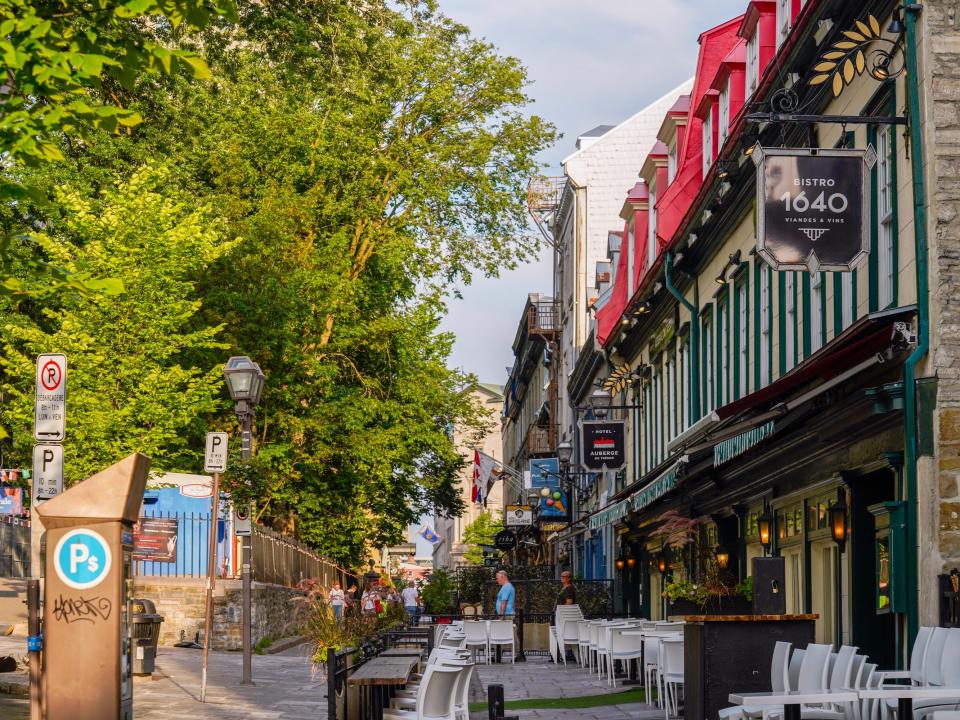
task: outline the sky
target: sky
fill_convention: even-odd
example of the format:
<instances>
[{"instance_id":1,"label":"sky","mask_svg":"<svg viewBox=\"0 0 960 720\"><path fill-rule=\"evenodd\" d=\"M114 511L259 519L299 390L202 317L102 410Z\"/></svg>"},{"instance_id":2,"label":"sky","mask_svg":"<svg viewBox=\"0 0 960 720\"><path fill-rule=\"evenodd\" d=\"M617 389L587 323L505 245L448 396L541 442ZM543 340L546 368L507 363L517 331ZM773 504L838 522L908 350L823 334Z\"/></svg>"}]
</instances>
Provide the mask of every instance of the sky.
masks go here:
<instances>
[{"instance_id":1,"label":"sky","mask_svg":"<svg viewBox=\"0 0 960 720\"><path fill-rule=\"evenodd\" d=\"M694 74L698 48L697 37L702 31L743 13L747 0L438 0L441 10L496 46L502 54L518 57L528 69L531 85L528 92L535 101L530 110L555 124L563 137L541 156L546 175L562 175L561 160L575 150L576 136L600 124L618 124ZM552 293L550 247L545 247L538 260L493 278L477 278L471 286L460 288L463 299L451 299L443 328L457 335L450 365L476 374L481 382L504 383L512 360L512 344L528 292Z\"/></svg>"}]
</instances>

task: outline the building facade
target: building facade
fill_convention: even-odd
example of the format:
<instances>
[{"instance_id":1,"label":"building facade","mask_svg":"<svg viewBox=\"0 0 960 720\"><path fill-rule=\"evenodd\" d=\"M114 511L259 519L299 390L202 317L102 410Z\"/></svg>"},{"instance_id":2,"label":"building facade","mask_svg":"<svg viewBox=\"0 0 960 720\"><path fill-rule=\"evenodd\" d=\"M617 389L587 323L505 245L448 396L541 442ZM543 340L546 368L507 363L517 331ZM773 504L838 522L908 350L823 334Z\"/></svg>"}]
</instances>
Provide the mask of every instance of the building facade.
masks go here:
<instances>
[{"instance_id":1,"label":"building facade","mask_svg":"<svg viewBox=\"0 0 960 720\"><path fill-rule=\"evenodd\" d=\"M465 563L464 555L469 548L463 542L464 530L485 510L499 516L502 511L503 499L503 481L495 480L484 505L472 502L473 472L474 450L478 450L498 460L502 460L502 447L500 413L503 401L503 395L499 386L491 383L479 383L473 388L472 395L488 419L488 429L482 438L478 439L458 428L454 428L454 440L467 464L461 472L459 479L459 493L467 508L461 516L448 517L436 516L435 521L435 531L441 540L433 547L433 568L452 570Z\"/></svg>"},{"instance_id":2,"label":"building facade","mask_svg":"<svg viewBox=\"0 0 960 720\"><path fill-rule=\"evenodd\" d=\"M960 247L956 230L958 149L956 91L960 86L959 21L951 3L842 2L838 0L752 0L742 15L701 34L693 86L663 110L654 147L635 167L640 180L621 195L620 220L606 228L607 257L597 264L596 312L566 380L563 400L572 418L582 418L598 383L614 393L609 418L625 422L626 469L597 478L571 472L582 509L567 529L541 540L555 544L554 557L572 556L579 573L595 572L597 552L615 569L619 604L656 618L672 612L664 594L723 570L732 583L750 577L754 557L782 557L787 612L815 612L817 641L852 643L881 663L897 666L918 627L940 622L944 575L960 561L960 447L955 276ZM777 220L801 223L807 244L779 245ZM685 543L666 542L661 527L666 514L685 523ZM855 165L811 179L805 167L828 167ZM816 245L834 224L844 224L836 242ZM841 181L857 192L832 190Z\"/></svg>"}]
</instances>

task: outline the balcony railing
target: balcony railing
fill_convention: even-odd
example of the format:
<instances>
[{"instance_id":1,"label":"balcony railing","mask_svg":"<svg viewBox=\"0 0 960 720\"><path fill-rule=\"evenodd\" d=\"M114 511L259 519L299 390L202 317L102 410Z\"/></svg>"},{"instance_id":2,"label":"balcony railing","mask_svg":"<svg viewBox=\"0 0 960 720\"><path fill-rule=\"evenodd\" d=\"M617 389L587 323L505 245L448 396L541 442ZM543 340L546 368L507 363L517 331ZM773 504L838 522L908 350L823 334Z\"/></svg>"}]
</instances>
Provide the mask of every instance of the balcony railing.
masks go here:
<instances>
[{"instance_id":1,"label":"balcony railing","mask_svg":"<svg viewBox=\"0 0 960 720\"><path fill-rule=\"evenodd\" d=\"M560 323L558 303L552 301L532 303L528 310L528 333L532 336L540 336L546 338L552 338L560 332Z\"/></svg>"},{"instance_id":2,"label":"balcony railing","mask_svg":"<svg viewBox=\"0 0 960 720\"><path fill-rule=\"evenodd\" d=\"M541 426L534 424L528 427L526 443L526 453L528 457L548 455L555 455L556 447L556 439L558 435L558 428L556 425L550 426Z\"/></svg>"}]
</instances>

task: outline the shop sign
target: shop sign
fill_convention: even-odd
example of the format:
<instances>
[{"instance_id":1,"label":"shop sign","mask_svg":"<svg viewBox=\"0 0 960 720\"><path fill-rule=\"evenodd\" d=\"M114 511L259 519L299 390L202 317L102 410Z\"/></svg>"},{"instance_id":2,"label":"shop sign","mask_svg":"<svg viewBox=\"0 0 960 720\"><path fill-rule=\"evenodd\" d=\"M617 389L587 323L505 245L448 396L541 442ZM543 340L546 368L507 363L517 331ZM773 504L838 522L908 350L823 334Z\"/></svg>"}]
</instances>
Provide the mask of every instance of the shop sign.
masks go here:
<instances>
[{"instance_id":1,"label":"shop sign","mask_svg":"<svg viewBox=\"0 0 960 720\"><path fill-rule=\"evenodd\" d=\"M626 461L625 448L625 423L621 422L582 422L583 467L590 470L610 470L617 471L624 467Z\"/></svg>"},{"instance_id":2,"label":"shop sign","mask_svg":"<svg viewBox=\"0 0 960 720\"><path fill-rule=\"evenodd\" d=\"M521 526L529 526L533 524L533 513L531 505L507 505L505 508L504 519L504 523L506 527Z\"/></svg>"},{"instance_id":3,"label":"shop sign","mask_svg":"<svg viewBox=\"0 0 960 720\"><path fill-rule=\"evenodd\" d=\"M569 523L565 522L550 521L546 522L541 521L538 524L540 530L544 532L557 532L565 530L568 527Z\"/></svg>"},{"instance_id":4,"label":"shop sign","mask_svg":"<svg viewBox=\"0 0 960 720\"><path fill-rule=\"evenodd\" d=\"M713 463L715 467L727 462L743 454L774 433L774 421L772 420L731 438L719 442L713 449Z\"/></svg>"},{"instance_id":5,"label":"shop sign","mask_svg":"<svg viewBox=\"0 0 960 720\"><path fill-rule=\"evenodd\" d=\"M869 201L866 194L869 187L869 171L877 159L872 146L865 149L822 149L756 148L752 156L758 168L757 187L757 252L777 271L807 270L811 273L823 271L845 272L853 270L869 252Z\"/></svg>"},{"instance_id":6,"label":"shop sign","mask_svg":"<svg viewBox=\"0 0 960 720\"><path fill-rule=\"evenodd\" d=\"M676 462L671 468L640 490L635 493L629 498L630 508L633 511L638 511L648 506L674 488L677 483L680 464Z\"/></svg>"},{"instance_id":7,"label":"shop sign","mask_svg":"<svg viewBox=\"0 0 960 720\"><path fill-rule=\"evenodd\" d=\"M547 458L531 459L529 463L532 487L540 490L538 513L538 522L542 530L544 520L569 520L569 507L567 495L561 485L559 461L556 457Z\"/></svg>"},{"instance_id":8,"label":"shop sign","mask_svg":"<svg viewBox=\"0 0 960 720\"><path fill-rule=\"evenodd\" d=\"M511 530L505 529L496 534L494 538L494 546L497 550L506 551L512 550L516 545L517 538L515 533Z\"/></svg>"},{"instance_id":9,"label":"shop sign","mask_svg":"<svg viewBox=\"0 0 960 720\"><path fill-rule=\"evenodd\" d=\"M589 518L589 529L599 529L606 526L615 523L627 515L629 511L629 503L625 500L616 503L598 512Z\"/></svg>"}]
</instances>

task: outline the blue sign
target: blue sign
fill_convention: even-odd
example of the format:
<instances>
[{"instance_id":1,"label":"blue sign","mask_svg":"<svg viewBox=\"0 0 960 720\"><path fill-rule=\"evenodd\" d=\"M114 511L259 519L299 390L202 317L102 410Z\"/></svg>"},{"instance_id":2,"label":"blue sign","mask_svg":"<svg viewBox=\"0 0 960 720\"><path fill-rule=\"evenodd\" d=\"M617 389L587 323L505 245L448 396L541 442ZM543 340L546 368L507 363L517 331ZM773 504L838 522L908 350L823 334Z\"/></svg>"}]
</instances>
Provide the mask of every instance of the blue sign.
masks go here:
<instances>
[{"instance_id":1,"label":"blue sign","mask_svg":"<svg viewBox=\"0 0 960 720\"><path fill-rule=\"evenodd\" d=\"M539 519L567 519L569 515L568 497L561 487L559 460L555 457L531 459L529 463L532 488L540 491L539 509Z\"/></svg>"},{"instance_id":2,"label":"blue sign","mask_svg":"<svg viewBox=\"0 0 960 720\"><path fill-rule=\"evenodd\" d=\"M57 575L66 585L75 589L87 589L97 585L108 575L111 565L111 551L105 539L95 531L87 529L77 529L68 532L58 541L54 555L54 564Z\"/></svg>"}]
</instances>

